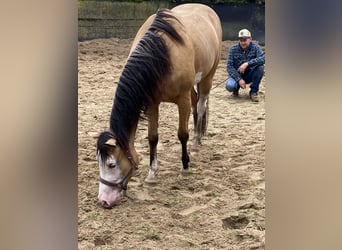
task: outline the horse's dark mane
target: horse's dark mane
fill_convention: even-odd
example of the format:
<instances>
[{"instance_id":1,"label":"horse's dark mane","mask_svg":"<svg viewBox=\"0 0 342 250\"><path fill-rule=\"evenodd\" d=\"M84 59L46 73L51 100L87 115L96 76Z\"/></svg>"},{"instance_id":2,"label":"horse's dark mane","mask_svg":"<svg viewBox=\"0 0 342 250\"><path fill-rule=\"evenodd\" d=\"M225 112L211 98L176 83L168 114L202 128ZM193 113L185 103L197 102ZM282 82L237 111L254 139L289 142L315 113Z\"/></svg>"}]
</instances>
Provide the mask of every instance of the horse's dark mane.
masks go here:
<instances>
[{"instance_id":1,"label":"horse's dark mane","mask_svg":"<svg viewBox=\"0 0 342 250\"><path fill-rule=\"evenodd\" d=\"M159 87L158 85L161 81L162 77L170 71L170 59L168 49L164 40L159 33L167 34L170 38L183 45L183 40L176 30L168 20L174 19L179 22L168 9L159 9L151 25L139 42L134 50L128 59L118 83L115 96L110 121L110 129L118 143L124 151L128 151L128 141L133 128L138 122L143 112L146 112L148 106L154 102L159 92Z\"/></svg>"}]
</instances>

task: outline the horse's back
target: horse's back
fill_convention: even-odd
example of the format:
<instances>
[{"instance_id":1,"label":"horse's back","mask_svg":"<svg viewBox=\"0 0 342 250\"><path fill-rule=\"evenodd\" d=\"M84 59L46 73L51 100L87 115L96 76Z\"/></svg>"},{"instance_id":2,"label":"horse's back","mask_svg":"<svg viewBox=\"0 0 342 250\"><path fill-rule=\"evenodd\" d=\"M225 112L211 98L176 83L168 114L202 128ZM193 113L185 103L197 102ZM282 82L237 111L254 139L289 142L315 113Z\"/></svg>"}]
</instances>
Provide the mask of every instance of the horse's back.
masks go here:
<instances>
[{"instance_id":1,"label":"horse's back","mask_svg":"<svg viewBox=\"0 0 342 250\"><path fill-rule=\"evenodd\" d=\"M222 30L220 20L214 10L207 6L202 4L183 4L185 5L180 5L172 9L173 14L179 19L184 26L187 34L192 42L195 56L195 72L202 72L205 77L214 67L216 69L220 56L222 41Z\"/></svg>"},{"instance_id":2,"label":"horse's back","mask_svg":"<svg viewBox=\"0 0 342 250\"><path fill-rule=\"evenodd\" d=\"M194 4L186 4L180 5L171 9L174 15L179 18L193 39L193 41L197 41L195 39L212 38L217 42L222 40L222 30L220 20L215 11L206 5L193 3Z\"/></svg>"}]
</instances>

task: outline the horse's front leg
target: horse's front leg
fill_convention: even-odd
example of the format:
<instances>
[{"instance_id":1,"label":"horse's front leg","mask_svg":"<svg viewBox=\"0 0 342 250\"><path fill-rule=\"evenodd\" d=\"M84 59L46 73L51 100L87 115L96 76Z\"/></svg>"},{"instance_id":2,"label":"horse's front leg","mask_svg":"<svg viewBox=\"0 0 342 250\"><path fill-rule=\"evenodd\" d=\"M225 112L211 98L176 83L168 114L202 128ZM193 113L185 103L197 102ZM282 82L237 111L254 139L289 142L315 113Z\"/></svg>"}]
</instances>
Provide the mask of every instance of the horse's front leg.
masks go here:
<instances>
[{"instance_id":1,"label":"horse's front leg","mask_svg":"<svg viewBox=\"0 0 342 250\"><path fill-rule=\"evenodd\" d=\"M159 105L155 105L155 106L149 108L147 115L148 115L148 135L150 154L150 166L148 175L146 179L145 180L146 183L154 183L158 182L158 181L156 177L156 172L158 168L157 155L158 133L158 129L159 109Z\"/></svg>"},{"instance_id":2,"label":"horse's front leg","mask_svg":"<svg viewBox=\"0 0 342 250\"><path fill-rule=\"evenodd\" d=\"M182 155L183 173L187 172L189 167L189 155L187 149L187 143L189 138L188 125L191 109L191 99L190 95L180 98L181 100L182 101L178 103L179 119L178 137L181 143L182 149Z\"/></svg>"}]
</instances>

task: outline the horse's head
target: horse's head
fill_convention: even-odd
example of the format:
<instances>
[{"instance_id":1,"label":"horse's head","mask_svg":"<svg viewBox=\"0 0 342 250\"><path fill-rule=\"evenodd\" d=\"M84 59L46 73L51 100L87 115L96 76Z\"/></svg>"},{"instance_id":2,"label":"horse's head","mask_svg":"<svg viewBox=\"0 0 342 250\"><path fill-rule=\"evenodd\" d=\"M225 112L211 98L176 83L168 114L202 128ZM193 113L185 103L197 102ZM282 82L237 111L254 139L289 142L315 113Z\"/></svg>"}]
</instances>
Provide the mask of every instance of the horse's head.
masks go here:
<instances>
[{"instance_id":1,"label":"horse's head","mask_svg":"<svg viewBox=\"0 0 342 250\"><path fill-rule=\"evenodd\" d=\"M121 191L126 190L127 188L127 184L134 172L137 167L138 161L138 157L136 152L133 148L132 153L135 155L133 155L128 151L124 152L115 139L112 133L107 131L100 134L97 144L97 159L99 164L100 174L99 192L98 197L99 201L102 206L106 208L110 208L119 203L121 196Z\"/></svg>"}]
</instances>

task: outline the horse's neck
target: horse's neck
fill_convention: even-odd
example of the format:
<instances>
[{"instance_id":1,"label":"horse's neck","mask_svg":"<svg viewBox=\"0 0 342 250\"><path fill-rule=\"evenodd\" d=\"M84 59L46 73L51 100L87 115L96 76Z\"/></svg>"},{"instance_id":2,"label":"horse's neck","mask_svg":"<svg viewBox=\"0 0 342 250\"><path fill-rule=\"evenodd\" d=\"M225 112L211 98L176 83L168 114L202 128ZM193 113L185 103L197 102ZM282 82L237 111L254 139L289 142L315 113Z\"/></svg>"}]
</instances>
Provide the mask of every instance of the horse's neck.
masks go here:
<instances>
[{"instance_id":1,"label":"horse's neck","mask_svg":"<svg viewBox=\"0 0 342 250\"><path fill-rule=\"evenodd\" d=\"M129 141L129 152L130 152L132 156L134 161L136 164L137 166L139 163L139 158L134 145L134 142L137 129L138 124L139 123L135 124L132 128L130 132Z\"/></svg>"},{"instance_id":2,"label":"horse's neck","mask_svg":"<svg viewBox=\"0 0 342 250\"><path fill-rule=\"evenodd\" d=\"M129 144L131 148L131 145L134 149L134 142L137 129L138 123L138 122L133 126L132 126L129 136Z\"/></svg>"}]
</instances>

